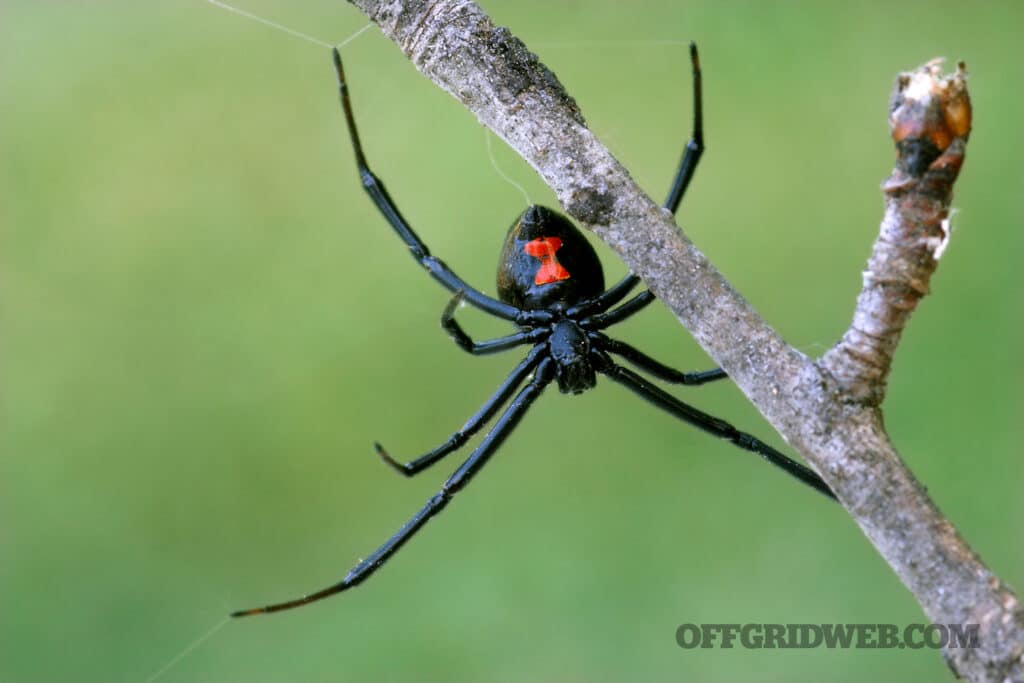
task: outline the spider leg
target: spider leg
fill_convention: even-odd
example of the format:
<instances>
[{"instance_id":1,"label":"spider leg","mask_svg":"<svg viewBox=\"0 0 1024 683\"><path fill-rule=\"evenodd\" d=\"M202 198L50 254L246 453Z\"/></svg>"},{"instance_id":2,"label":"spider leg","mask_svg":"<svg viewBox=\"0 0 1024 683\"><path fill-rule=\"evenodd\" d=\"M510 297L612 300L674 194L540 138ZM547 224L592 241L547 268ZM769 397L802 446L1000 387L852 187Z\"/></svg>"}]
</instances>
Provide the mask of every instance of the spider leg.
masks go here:
<instances>
[{"instance_id":1,"label":"spider leg","mask_svg":"<svg viewBox=\"0 0 1024 683\"><path fill-rule=\"evenodd\" d=\"M693 122L691 136L685 147L671 187L663 207L675 214L694 175L698 163L704 151L702 103L702 79L696 43L690 42L690 58L692 70L693 96ZM640 280L636 275L629 273L618 283L597 297L579 307L581 313L584 306L587 311L603 311L621 301Z\"/></svg>"},{"instance_id":2,"label":"spider leg","mask_svg":"<svg viewBox=\"0 0 1024 683\"><path fill-rule=\"evenodd\" d=\"M375 443L375 448L379 456L398 472L410 477L424 470L450 453L458 449L483 426L487 423L523 382L539 361L546 348L538 345L513 370L498 389L476 413L457 431L453 434L441 445L422 456L404 464L394 459L379 443Z\"/></svg>"},{"instance_id":3,"label":"spider leg","mask_svg":"<svg viewBox=\"0 0 1024 683\"><path fill-rule=\"evenodd\" d=\"M693 125L691 137L687 144L667 199L663 206L675 214L689 184L692 179L699 161L704 151L702 104L702 83L699 59L696 43L690 42L690 57L692 69L693 95Z\"/></svg>"},{"instance_id":4,"label":"spider leg","mask_svg":"<svg viewBox=\"0 0 1024 683\"><path fill-rule=\"evenodd\" d=\"M617 283L597 296L569 308L566 313L569 317L575 317L593 312L598 313L614 305L623 299L640 282L640 278L632 273L628 273Z\"/></svg>"},{"instance_id":5,"label":"spider leg","mask_svg":"<svg viewBox=\"0 0 1024 683\"><path fill-rule=\"evenodd\" d=\"M815 473L807 467L789 458L753 436L738 430L730 423L696 409L662 390L635 372L617 365L603 351L595 353L598 371L627 388L645 400L684 421L715 436L728 440L740 448L757 454L766 460L829 498L835 499L835 495L824 481Z\"/></svg>"},{"instance_id":6,"label":"spider leg","mask_svg":"<svg viewBox=\"0 0 1024 683\"><path fill-rule=\"evenodd\" d=\"M621 322L644 308L656 299L655 295L649 290L645 290L617 308L607 312L596 314L582 320L580 325L589 330L599 330Z\"/></svg>"},{"instance_id":7,"label":"spider leg","mask_svg":"<svg viewBox=\"0 0 1024 683\"><path fill-rule=\"evenodd\" d=\"M525 344L535 344L550 335L550 327L535 328L498 338L479 342L475 342L462 328L455 319L454 315L457 307L463 299L463 293L459 292L450 301L442 313L441 325L455 343L466 352L476 355L482 355L500 352Z\"/></svg>"},{"instance_id":8,"label":"spider leg","mask_svg":"<svg viewBox=\"0 0 1024 683\"><path fill-rule=\"evenodd\" d=\"M357 564L341 582L300 598L259 608L236 611L231 616L238 617L273 612L297 607L329 597L360 584L382 566L433 517L445 508L455 494L464 487L485 464L517 424L530 406L553 377L552 361L546 358L540 365L534 378L516 397L481 444L445 483L439 492L428 500L424 507L411 518L390 538L368 557Z\"/></svg>"},{"instance_id":9,"label":"spider leg","mask_svg":"<svg viewBox=\"0 0 1024 683\"><path fill-rule=\"evenodd\" d=\"M589 332L588 336L597 348L614 353L624 358L638 368L646 371L663 381L691 386L697 386L710 382L726 378L728 373L718 367L709 371L683 372L667 366L630 345L624 342L610 338L599 332Z\"/></svg>"},{"instance_id":10,"label":"spider leg","mask_svg":"<svg viewBox=\"0 0 1024 683\"><path fill-rule=\"evenodd\" d=\"M552 316L525 311L497 300L471 287L451 270L445 263L430 254L428 249L401 214L382 182L368 167L356 126L339 50L333 49L333 57L338 79L340 98L363 187L380 212L408 247L413 256L435 279L452 292L462 291L467 302L491 314L504 319L519 322L539 320L547 320Z\"/></svg>"}]
</instances>

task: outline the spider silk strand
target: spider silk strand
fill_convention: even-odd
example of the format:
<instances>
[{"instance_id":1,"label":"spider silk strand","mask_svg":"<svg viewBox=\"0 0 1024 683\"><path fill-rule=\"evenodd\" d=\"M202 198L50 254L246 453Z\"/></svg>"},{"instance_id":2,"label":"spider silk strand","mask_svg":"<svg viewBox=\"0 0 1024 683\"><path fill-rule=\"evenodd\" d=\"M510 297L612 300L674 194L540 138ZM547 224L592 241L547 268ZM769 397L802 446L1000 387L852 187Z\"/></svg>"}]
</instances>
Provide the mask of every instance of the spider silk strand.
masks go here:
<instances>
[{"instance_id":1,"label":"spider silk strand","mask_svg":"<svg viewBox=\"0 0 1024 683\"><path fill-rule=\"evenodd\" d=\"M489 159L492 166L500 177L518 190L522 194L526 201L528 206L532 206L533 202L524 187L518 183L505 173L499 166L494 155L492 141L492 134L489 128L485 128L485 132L486 146Z\"/></svg>"},{"instance_id":2,"label":"spider silk strand","mask_svg":"<svg viewBox=\"0 0 1024 683\"><path fill-rule=\"evenodd\" d=\"M200 646L220 630L231 620L228 616L220 621L208 631L183 649L162 667L154 673L145 679L144 683L152 683L162 676L175 665Z\"/></svg>"},{"instance_id":3,"label":"spider silk strand","mask_svg":"<svg viewBox=\"0 0 1024 683\"><path fill-rule=\"evenodd\" d=\"M208 3L230 12L270 27L306 41L328 49L345 46L363 33L372 26L371 21L357 31L339 43L333 44L257 15L233 6L219 0L207 0Z\"/></svg>"}]
</instances>

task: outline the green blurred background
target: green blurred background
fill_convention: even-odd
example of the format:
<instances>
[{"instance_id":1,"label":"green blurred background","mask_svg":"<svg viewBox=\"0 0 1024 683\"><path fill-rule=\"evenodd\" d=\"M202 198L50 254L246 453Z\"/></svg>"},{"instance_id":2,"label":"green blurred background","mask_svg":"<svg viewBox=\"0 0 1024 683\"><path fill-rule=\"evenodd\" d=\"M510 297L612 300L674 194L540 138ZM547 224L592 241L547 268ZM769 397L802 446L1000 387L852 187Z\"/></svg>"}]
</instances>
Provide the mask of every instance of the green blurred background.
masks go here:
<instances>
[{"instance_id":1,"label":"green blurred background","mask_svg":"<svg viewBox=\"0 0 1024 683\"><path fill-rule=\"evenodd\" d=\"M409 482L376 461L373 440L408 458L439 443L481 404L516 361L516 354L472 359L448 341L436 322L448 295L417 268L359 188L326 51L199 2L6 2L0 18L3 392L0 475L0 681L143 681L233 609L288 598L332 583L396 529L438 487L460 456ZM530 2L483 3L551 66L579 102L591 126L655 197L663 196L689 128L690 88L684 41L695 38L703 49L708 150L679 218L691 237L792 344L817 356L847 325L883 205L878 186L893 164L884 111L894 75L938 55L968 60L976 124L957 194L953 242L898 354L886 408L887 423L903 455L945 511L999 576L1024 589L1020 285L1024 98L1020 3L873 3ZM945 680L949 675L938 652L890 650L681 650L673 637L682 622L920 622L919 607L843 512L732 446L713 441L606 383L571 401L551 389L474 484L380 574L352 593L291 613L230 623L163 675L160 681L598 681ZM428 244L468 280L491 292L500 240L524 200L490 168L482 127L453 100L425 80L375 28L344 49L361 129L372 162ZM367 23L357 9L335 0L248 1L244 7L332 42ZM706 368L712 363L657 304L616 333L678 368ZM784 446L734 387L724 384L676 393ZM497 160L541 204L555 201L529 168L498 142ZM460 318L476 336L501 335L508 327L467 309ZM625 268L601 246L609 281Z\"/></svg>"}]
</instances>

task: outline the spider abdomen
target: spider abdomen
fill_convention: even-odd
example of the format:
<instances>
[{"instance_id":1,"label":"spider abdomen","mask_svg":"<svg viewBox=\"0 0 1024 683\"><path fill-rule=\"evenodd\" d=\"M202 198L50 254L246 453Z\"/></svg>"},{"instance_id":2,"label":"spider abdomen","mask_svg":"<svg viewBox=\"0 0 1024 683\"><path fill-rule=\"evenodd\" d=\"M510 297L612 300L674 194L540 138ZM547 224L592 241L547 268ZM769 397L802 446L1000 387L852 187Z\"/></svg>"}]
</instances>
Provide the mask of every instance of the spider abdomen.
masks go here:
<instances>
[{"instance_id":1,"label":"spider abdomen","mask_svg":"<svg viewBox=\"0 0 1024 683\"><path fill-rule=\"evenodd\" d=\"M535 205L527 208L510 227L500 258L497 279L497 291L502 302L527 310L551 309L560 305L566 307L600 294L604 289L603 272L597 254L584 236L569 219L550 209Z\"/></svg>"},{"instance_id":2,"label":"spider abdomen","mask_svg":"<svg viewBox=\"0 0 1024 683\"><path fill-rule=\"evenodd\" d=\"M556 365L556 379L561 393L577 394L594 387L596 383L596 372L590 360L590 341L582 328L571 320L561 320L553 325L551 334L547 341L550 355Z\"/></svg>"}]
</instances>

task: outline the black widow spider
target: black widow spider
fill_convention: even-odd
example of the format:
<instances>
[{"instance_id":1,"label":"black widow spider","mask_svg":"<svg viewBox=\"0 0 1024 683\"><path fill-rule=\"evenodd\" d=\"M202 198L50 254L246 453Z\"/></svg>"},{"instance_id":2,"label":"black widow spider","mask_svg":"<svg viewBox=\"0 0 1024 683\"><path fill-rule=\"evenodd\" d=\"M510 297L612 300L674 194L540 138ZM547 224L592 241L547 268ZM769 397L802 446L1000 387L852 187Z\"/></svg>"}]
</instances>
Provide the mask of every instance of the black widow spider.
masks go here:
<instances>
[{"instance_id":1,"label":"black widow spider","mask_svg":"<svg viewBox=\"0 0 1024 683\"><path fill-rule=\"evenodd\" d=\"M613 362L612 353L663 381L692 386L726 378L726 373L720 369L689 373L674 370L623 342L607 337L601 330L622 321L649 305L656 297L646 290L614 309L640 281L631 273L606 291L600 261L589 243L567 218L543 206L529 206L509 229L501 255L497 277L498 301L471 287L431 253L404 219L382 183L368 167L357 131L339 52L333 52L342 105L363 187L382 214L408 247L415 259L440 283L455 294L442 313L441 325L460 348L475 355L495 353L530 344L534 346L481 409L444 443L419 458L404 464L394 459L377 443L374 448L385 462L404 475L412 477L462 446L526 383L468 459L451 475L437 494L374 553L357 564L341 582L298 599L232 613L236 617L285 610L317 601L358 585L376 571L453 498L487 462L548 384L555 380L561 393L577 394L595 386L597 373L604 375L681 420L758 455L829 498L836 498L827 485L812 471L754 437L675 398L635 372ZM700 65L695 44L691 43L694 113L693 129L664 207L675 214L703 151ZM477 343L465 333L453 316L461 301L517 325L517 333Z\"/></svg>"}]
</instances>

